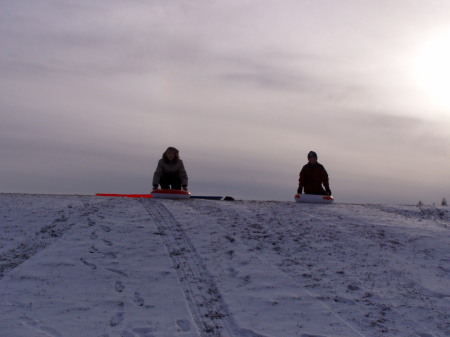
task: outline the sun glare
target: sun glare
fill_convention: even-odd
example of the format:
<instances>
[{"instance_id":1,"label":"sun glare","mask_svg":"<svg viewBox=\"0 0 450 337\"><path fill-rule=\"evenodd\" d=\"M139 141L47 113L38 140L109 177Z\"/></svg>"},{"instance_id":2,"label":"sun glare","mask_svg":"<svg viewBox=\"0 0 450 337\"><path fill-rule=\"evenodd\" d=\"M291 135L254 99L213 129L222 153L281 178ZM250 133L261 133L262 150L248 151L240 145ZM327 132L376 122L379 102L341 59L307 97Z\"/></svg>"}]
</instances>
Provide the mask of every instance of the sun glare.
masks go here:
<instances>
[{"instance_id":1,"label":"sun glare","mask_svg":"<svg viewBox=\"0 0 450 337\"><path fill-rule=\"evenodd\" d=\"M414 66L414 71L419 83L425 90L431 99L440 105L447 109L450 109L450 29L449 29L433 37L421 47L415 59Z\"/></svg>"}]
</instances>

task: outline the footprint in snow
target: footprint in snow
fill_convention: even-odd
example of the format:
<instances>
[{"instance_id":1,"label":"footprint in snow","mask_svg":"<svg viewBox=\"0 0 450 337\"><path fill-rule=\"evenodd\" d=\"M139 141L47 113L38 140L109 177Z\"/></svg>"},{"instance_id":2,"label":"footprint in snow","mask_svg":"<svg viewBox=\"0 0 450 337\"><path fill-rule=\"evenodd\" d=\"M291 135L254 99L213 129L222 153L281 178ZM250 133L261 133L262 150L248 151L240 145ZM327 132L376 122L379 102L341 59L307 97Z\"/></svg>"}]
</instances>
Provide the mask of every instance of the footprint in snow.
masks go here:
<instances>
[{"instance_id":1,"label":"footprint in snow","mask_svg":"<svg viewBox=\"0 0 450 337\"><path fill-rule=\"evenodd\" d=\"M144 299L141 297L139 292L135 292L134 295L134 296L133 300L135 304L139 306L143 306L144 304Z\"/></svg>"},{"instance_id":2,"label":"footprint in snow","mask_svg":"<svg viewBox=\"0 0 450 337\"><path fill-rule=\"evenodd\" d=\"M116 256L118 255L114 252L107 252L103 254L105 257L114 258L118 257Z\"/></svg>"},{"instance_id":3,"label":"footprint in snow","mask_svg":"<svg viewBox=\"0 0 450 337\"><path fill-rule=\"evenodd\" d=\"M129 275L125 272L117 269L107 268L105 269L120 275L123 276L127 277Z\"/></svg>"},{"instance_id":4,"label":"footprint in snow","mask_svg":"<svg viewBox=\"0 0 450 337\"><path fill-rule=\"evenodd\" d=\"M113 327L118 325L121 324L124 318L125 313L123 312L118 312L111 318L110 325Z\"/></svg>"},{"instance_id":5,"label":"footprint in snow","mask_svg":"<svg viewBox=\"0 0 450 337\"><path fill-rule=\"evenodd\" d=\"M88 251L90 252L88 253L98 253L99 251L95 246L91 246Z\"/></svg>"},{"instance_id":6,"label":"footprint in snow","mask_svg":"<svg viewBox=\"0 0 450 337\"><path fill-rule=\"evenodd\" d=\"M87 261L83 258L80 258L80 261L87 266L92 269L97 269L97 266L94 264Z\"/></svg>"},{"instance_id":7,"label":"footprint in snow","mask_svg":"<svg viewBox=\"0 0 450 337\"><path fill-rule=\"evenodd\" d=\"M140 336L151 337L155 336L152 334L153 330L152 328L135 328L131 330L136 333Z\"/></svg>"},{"instance_id":8,"label":"footprint in snow","mask_svg":"<svg viewBox=\"0 0 450 337\"><path fill-rule=\"evenodd\" d=\"M107 226L103 225L101 225L101 229L105 232L110 232L111 230L111 228Z\"/></svg>"},{"instance_id":9,"label":"footprint in snow","mask_svg":"<svg viewBox=\"0 0 450 337\"><path fill-rule=\"evenodd\" d=\"M176 322L179 328L182 332L186 332L190 330L191 329L191 325L189 321L187 320L179 319L181 320L177 320Z\"/></svg>"},{"instance_id":10,"label":"footprint in snow","mask_svg":"<svg viewBox=\"0 0 450 337\"><path fill-rule=\"evenodd\" d=\"M108 246L112 246L114 244L112 242L105 239L101 240Z\"/></svg>"},{"instance_id":11,"label":"footprint in snow","mask_svg":"<svg viewBox=\"0 0 450 337\"><path fill-rule=\"evenodd\" d=\"M116 281L115 286L115 290L118 292L122 292L125 288L125 287L121 281Z\"/></svg>"}]
</instances>

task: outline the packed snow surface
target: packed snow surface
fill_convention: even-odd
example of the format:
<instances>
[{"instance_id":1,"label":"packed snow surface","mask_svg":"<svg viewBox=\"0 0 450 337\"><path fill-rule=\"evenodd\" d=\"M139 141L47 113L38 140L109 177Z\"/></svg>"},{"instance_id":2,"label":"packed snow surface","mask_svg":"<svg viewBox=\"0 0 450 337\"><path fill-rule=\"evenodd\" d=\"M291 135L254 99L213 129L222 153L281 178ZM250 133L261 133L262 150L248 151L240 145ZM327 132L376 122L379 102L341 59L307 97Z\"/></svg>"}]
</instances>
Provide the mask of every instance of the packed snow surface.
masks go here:
<instances>
[{"instance_id":1,"label":"packed snow surface","mask_svg":"<svg viewBox=\"0 0 450 337\"><path fill-rule=\"evenodd\" d=\"M397 336L412 337L450 336L450 222L447 206L420 206L341 204L323 205L268 201L162 200L79 196L0 194L0 337L7 337L210 337L268 337Z\"/></svg>"}]
</instances>

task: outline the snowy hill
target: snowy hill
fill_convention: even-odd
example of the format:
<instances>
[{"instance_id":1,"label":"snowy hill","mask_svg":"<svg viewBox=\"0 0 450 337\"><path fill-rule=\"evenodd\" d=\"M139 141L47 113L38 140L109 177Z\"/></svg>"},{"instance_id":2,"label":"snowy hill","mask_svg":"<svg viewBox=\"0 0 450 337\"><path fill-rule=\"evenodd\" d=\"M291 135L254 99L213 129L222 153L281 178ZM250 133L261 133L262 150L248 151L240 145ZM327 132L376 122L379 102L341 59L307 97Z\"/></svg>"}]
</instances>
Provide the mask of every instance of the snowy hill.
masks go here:
<instances>
[{"instance_id":1,"label":"snowy hill","mask_svg":"<svg viewBox=\"0 0 450 337\"><path fill-rule=\"evenodd\" d=\"M151 337L238 336L247 337L416 336L450 336L450 225L448 208L443 206L362 205L350 204L317 205L288 202L185 200L147 200L78 196L0 194L0 337Z\"/></svg>"}]
</instances>

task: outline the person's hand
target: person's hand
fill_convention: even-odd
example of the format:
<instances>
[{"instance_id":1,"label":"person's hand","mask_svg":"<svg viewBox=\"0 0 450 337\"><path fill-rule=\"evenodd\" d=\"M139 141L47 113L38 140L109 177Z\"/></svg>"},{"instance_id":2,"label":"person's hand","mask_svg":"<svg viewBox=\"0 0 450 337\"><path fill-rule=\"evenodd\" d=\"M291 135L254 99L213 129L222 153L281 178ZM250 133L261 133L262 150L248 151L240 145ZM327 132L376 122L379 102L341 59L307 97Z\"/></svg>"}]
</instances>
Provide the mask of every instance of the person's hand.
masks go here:
<instances>
[{"instance_id":1,"label":"person's hand","mask_svg":"<svg viewBox=\"0 0 450 337\"><path fill-rule=\"evenodd\" d=\"M298 194L302 194L302 187L299 187L297 191Z\"/></svg>"},{"instance_id":2,"label":"person's hand","mask_svg":"<svg viewBox=\"0 0 450 337\"><path fill-rule=\"evenodd\" d=\"M326 194L327 196L331 196L332 194L331 190L329 189L331 188L327 188L326 190Z\"/></svg>"}]
</instances>

